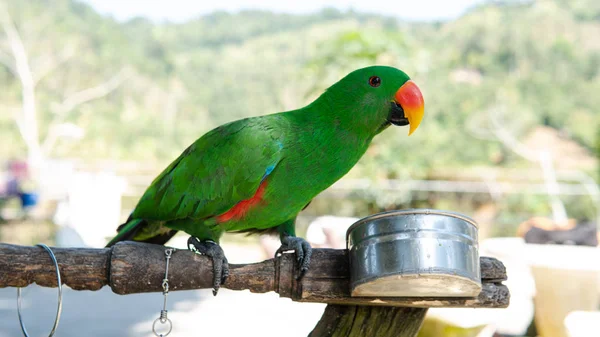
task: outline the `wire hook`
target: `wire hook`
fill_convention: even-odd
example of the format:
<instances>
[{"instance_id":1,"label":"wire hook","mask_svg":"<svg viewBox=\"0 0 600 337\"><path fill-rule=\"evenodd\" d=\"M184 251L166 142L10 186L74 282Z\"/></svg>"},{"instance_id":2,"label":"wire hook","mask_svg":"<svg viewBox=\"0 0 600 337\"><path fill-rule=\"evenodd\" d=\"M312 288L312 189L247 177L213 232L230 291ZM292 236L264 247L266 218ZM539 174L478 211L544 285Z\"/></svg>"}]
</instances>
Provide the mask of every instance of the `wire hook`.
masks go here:
<instances>
[{"instance_id":1,"label":"wire hook","mask_svg":"<svg viewBox=\"0 0 600 337\"><path fill-rule=\"evenodd\" d=\"M48 337L52 337L56 331L60 318L62 310L62 285L59 267L58 263L54 254L50 248L46 245L41 243L36 245L41 247L47 251L54 264L57 276L58 294L58 303L56 315L53 327ZM19 286L17 289L17 301L18 317L23 334L25 337L29 337L22 316L21 310L22 304L22 300L21 289Z\"/></svg>"}]
</instances>

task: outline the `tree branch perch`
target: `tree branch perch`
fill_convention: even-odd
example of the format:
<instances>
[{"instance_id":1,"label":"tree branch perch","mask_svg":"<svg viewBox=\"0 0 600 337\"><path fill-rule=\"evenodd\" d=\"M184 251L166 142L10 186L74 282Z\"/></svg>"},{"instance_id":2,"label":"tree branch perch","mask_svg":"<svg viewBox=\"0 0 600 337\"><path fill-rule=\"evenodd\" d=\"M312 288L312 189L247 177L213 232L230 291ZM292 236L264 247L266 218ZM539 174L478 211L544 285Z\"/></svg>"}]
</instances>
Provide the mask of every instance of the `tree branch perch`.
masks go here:
<instances>
[{"instance_id":1,"label":"tree branch perch","mask_svg":"<svg viewBox=\"0 0 600 337\"><path fill-rule=\"evenodd\" d=\"M350 290L348 254L346 250L315 249L310 269L301 281L296 281L296 262L293 254L285 254L279 258L251 264L230 264L230 275L223 287L233 290L249 290L256 293L277 292L282 297L290 297L293 301L377 306L435 307L507 307L510 296L507 287L500 283L506 279L506 271L501 262L493 258L481 257L481 270L483 289L477 298L394 298L350 297ZM53 248L60 270L63 283L75 290L97 290L108 285L116 294L127 294L162 291L161 285L165 270L165 246L123 241L111 248L96 249L84 248ZM33 283L47 287L57 287L54 267L47 253L39 247L0 244L0 287L24 287ZM169 268L169 279L170 291L208 288L212 288L212 263L208 257L195 254L186 250L177 250L172 255Z\"/></svg>"}]
</instances>

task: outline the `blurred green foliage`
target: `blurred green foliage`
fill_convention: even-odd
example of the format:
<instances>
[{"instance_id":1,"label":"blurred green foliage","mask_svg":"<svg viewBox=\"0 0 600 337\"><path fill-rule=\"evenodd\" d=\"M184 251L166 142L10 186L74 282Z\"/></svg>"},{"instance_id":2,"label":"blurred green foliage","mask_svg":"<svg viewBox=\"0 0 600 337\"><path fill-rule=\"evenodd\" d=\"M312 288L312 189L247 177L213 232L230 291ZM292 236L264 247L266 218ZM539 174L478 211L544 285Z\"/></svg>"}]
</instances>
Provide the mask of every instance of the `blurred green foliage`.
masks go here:
<instances>
[{"instance_id":1,"label":"blurred green foliage","mask_svg":"<svg viewBox=\"0 0 600 337\"><path fill-rule=\"evenodd\" d=\"M500 105L505 106L512 130L519 136L542 124L563 130L589 150L596 147L600 115L596 111L600 104L600 51L598 6L596 1L578 1L508 2L504 5L481 5L455 21L443 23L405 23L384 17L327 10L311 15L299 16L246 10L237 14L218 12L179 24L157 24L140 18L121 23L98 14L85 4L72 0L48 1L9 1L9 10L22 35L32 63L53 57L71 45L78 53L37 85L37 100L40 120L45 123L53 119L49 107L71 92L102 83L124 67L134 69L134 75L118 90L103 99L79 106L67 119L86 129L86 137L76 144L60 142L54 156L102 157L168 161L191 141L212 127L234 119L303 106L329 85L351 70L371 64L390 64L405 70L420 84L426 96L427 114L421 130L408 140L390 131L378 142L382 147L375 159L393 174L409 163L410 168L488 164L502 151L498 143L475 138L467 132L467 125L486 110ZM6 69L0 69L2 111L19 109L19 84ZM11 114L3 113L0 122L2 141L14 145L2 148L1 156L17 155L22 149ZM419 154L392 149L418 145Z\"/></svg>"},{"instance_id":2,"label":"blurred green foliage","mask_svg":"<svg viewBox=\"0 0 600 337\"><path fill-rule=\"evenodd\" d=\"M232 120L301 107L311 101L326 87L356 68L374 64L392 65L405 70L423 89L426 103L426 116L419 130L411 137L405 137L406 129L391 128L375 139L373 146L351 175L379 178L428 178L437 170L479 166L522 167L530 165L489 135L488 113L504 112L499 118L517 138L525 137L534 127L544 125L554 128L592 153L600 154L600 3L596 0L495 1L478 6L456 20L447 22L399 22L393 18L327 9L311 15L276 14L262 11L218 12L181 23L156 23L140 18L119 22L98 14L85 4L71 0L8 1L8 9L23 39L31 64L51 59L67 48L75 48L76 54L39 82L36 89L41 138L46 136L47 126L54 118L51 106L74 92L102 83L125 67L133 73L119 88L105 97L79 106L67 115L65 120L83 128L86 133L81 141L59 140L50 156L90 159L104 158L138 161L161 167L173 159L191 142L213 127ZM11 145L0 147L0 158L22 155L25 148L12 117L20 108L20 85L5 67L0 66L0 142ZM517 197L505 201L515 208L547 212L541 200L528 199L529 206ZM391 201L381 194L367 191L384 200L367 207L370 212L388 202L401 205L415 197L398 195ZM9 56L4 36L0 34L0 55Z\"/></svg>"}]
</instances>

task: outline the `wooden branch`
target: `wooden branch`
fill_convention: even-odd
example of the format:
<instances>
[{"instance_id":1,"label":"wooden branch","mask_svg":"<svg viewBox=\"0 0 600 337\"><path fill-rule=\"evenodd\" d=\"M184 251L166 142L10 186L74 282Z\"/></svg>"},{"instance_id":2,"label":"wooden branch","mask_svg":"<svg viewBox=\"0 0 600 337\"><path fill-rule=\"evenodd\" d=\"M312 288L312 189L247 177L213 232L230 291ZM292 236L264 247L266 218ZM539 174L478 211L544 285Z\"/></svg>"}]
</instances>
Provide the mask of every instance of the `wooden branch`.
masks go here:
<instances>
[{"instance_id":1,"label":"wooden branch","mask_svg":"<svg viewBox=\"0 0 600 337\"><path fill-rule=\"evenodd\" d=\"M17 72L12 57L2 51L0 51L0 63L4 65L13 75L13 76L17 76Z\"/></svg>"},{"instance_id":2,"label":"wooden branch","mask_svg":"<svg viewBox=\"0 0 600 337\"><path fill-rule=\"evenodd\" d=\"M400 307L396 308L367 306L354 306L328 305L322 317L308 337L331 337L336 336L359 337L366 336L389 337L412 337L416 336L424 320L428 308L416 308Z\"/></svg>"},{"instance_id":3,"label":"wooden branch","mask_svg":"<svg viewBox=\"0 0 600 337\"><path fill-rule=\"evenodd\" d=\"M284 254L279 258L251 264L231 264L230 276L223 287L234 290L249 290L256 293L275 291L282 297L290 298L295 301L337 304L379 306L436 307L506 307L509 303L509 290L499 282L506 280L506 272L501 262L493 258L481 257L481 270L483 290L477 298L390 298L350 297L348 250L315 249L309 271L301 281L294 279L297 272L294 254ZM111 248L98 249L76 248L53 248L60 268L63 284L77 290L97 290L107 285L117 294L127 294L163 291L161 286L165 270L165 246L123 241ZM48 287L56 287L56 277L54 267L48 255L42 248L0 244L0 287L23 287L33 283ZM212 263L209 258L186 250L177 250L172 255L169 268L169 279L170 291L208 288L212 288Z\"/></svg>"},{"instance_id":4,"label":"wooden branch","mask_svg":"<svg viewBox=\"0 0 600 337\"><path fill-rule=\"evenodd\" d=\"M76 55L77 48L73 44L69 44L56 56L52 57L49 55L43 55L40 61L35 63L32 67L33 69L34 76L33 80L36 85L44 78L64 64L74 56Z\"/></svg>"},{"instance_id":5,"label":"wooden branch","mask_svg":"<svg viewBox=\"0 0 600 337\"><path fill-rule=\"evenodd\" d=\"M130 76L130 72L127 68L123 68L115 75L106 81L95 86L78 91L63 99L62 103L55 103L50 105L51 109L55 116L49 126L47 135L42 143L42 148L45 154L50 154L59 136L57 129L67 118L68 114L80 105L99 99L108 95L120 87L123 82Z\"/></svg>"},{"instance_id":6,"label":"wooden branch","mask_svg":"<svg viewBox=\"0 0 600 337\"><path fill-rule=\"evenodd\" d=\"M115 90L129 77L129 72L127 68L123 68L115 75L106 81L89 88L78 91L68 96L55 108L55 113L62 114L68 113L80 105L103 97Z\"/></svg>"}]
</instances>

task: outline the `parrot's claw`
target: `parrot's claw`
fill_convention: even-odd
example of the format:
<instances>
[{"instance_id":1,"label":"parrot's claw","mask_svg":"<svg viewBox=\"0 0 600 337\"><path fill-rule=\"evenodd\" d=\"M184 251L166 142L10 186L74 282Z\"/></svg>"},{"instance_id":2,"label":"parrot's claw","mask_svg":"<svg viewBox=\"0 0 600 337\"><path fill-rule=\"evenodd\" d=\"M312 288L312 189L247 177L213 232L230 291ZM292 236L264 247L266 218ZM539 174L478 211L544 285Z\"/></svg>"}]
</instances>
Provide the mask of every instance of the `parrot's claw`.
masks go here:
<instances>
[{"instance_id":1,"label":"parrot's claw","mask_svg":"<svg viewBox=\"0 0 600 337\"><path fill-rule=\"evenodd\" d=\"M310 263L312 254L312 248L308 242L302 238L291 236L282 236L281 240L282 244L276 252L274 257L276 257L286 251L295 251L297 259L299 274L296 280L300 280L305 274L309 268Z\"/></svg>"},{"instance_id":2,"label":"parrot's claw","mask_svg":"<svg viewBox=\"0 0 600 337\"><path fill-rule=\"evenodd\" d=\"M192 236L187 240L188 250L211 257L213 264L213 295L216 296L221 285L225 283L229 275L229 267L227 258L225 257L223 249L216 243L212 241L201 241L197 238Z\"/></svg>"}]
</instances>

